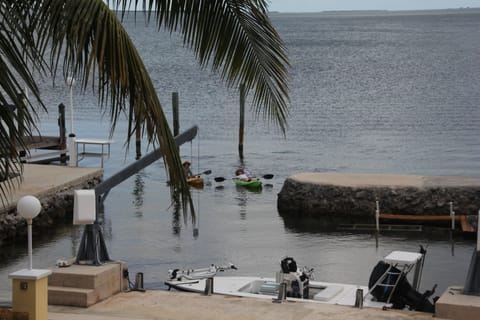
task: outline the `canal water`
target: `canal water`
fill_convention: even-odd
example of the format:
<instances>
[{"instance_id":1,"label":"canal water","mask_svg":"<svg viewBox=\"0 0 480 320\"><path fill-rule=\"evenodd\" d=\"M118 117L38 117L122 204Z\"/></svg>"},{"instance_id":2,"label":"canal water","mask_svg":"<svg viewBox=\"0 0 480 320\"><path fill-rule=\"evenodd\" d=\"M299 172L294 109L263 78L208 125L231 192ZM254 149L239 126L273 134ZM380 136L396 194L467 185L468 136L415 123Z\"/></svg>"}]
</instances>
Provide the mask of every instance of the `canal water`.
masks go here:
<instances>
[{"instance_id":1,"label":"canal water","mask_svg":"<svg viewBox=\"0 0 480 320\"><path fill-rule=\"evenodd\" d=\"M428 250L421 285L423 291L438 283L437 294L441 293L450 285L463 285L476 240L438 230L419 232L381 232L377 239L371 231L355 232L321 228L314 225L290 225L277 213L276 197L288 175L302 172L383 173L479 177L479 90L480 76L478 32L480 28L480 16L477 12L416 12L405 14L308 14L300 15L276 14L271 17L286 44L291 62L291 108L288 129L284 137L273 127L249 113L244 144L245 164L256 175L274 174L259 192L252 192L236 187L230 179L238 165L238 91L227 87L208 69L198 67L192 53L183 47L178 37L156 31L130 19L125 24L136 44L152 77L168 118L171 119L171 93L179 92L181 132L194 125L199 125L199 137L181 147L182 158L191 161L194 172L212 170L203 189L192 189L197 215L196 224L171 207L163 161L158 161L113 189L106 199L102 225L110 257L128 263L131 276L138 272L144 272L144 281L146 289L163 289L168 269L202 267L212 264L234 263L239 269L227 274L272 276L280 268L279 261L286 255L294 257L299 265L314 267L317 280L365 284L375 263L392 250L418 251L420 244ZM68 224L34 238L33 264L36 269L54 265L57 259L75 257L83 228ZM109 138L108 115L101 114L96 98L82 92L77 84L74 88L74 131L79 138ZM0 299L10 299L11 286L8 274L28 265L26 242L0 248ZM39 130L46 135L57 134L57 104L64 103L69 108L69 95L65 85L58 83L55 87L43 83L41 88L50 113L40 113ZM111 157L105 163L105 178L134 161L135 149L124 149L126 125L122 119L114 133ZM82 159L80 166L99 166L99 159ZM217 184L213 177L225 177L226 181ZM149 150L144 142L144 154Z\"/></svg>"}]
</instances>

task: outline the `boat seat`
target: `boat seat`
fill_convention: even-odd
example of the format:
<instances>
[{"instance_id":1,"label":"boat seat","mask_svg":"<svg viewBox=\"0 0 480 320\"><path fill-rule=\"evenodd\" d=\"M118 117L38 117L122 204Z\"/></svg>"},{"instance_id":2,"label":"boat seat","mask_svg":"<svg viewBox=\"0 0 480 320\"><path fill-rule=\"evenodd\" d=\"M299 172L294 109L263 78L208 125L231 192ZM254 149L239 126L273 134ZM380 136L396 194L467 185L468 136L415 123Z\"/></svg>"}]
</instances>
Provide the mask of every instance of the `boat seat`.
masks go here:
<instances>
[{"instance_id":1,"label":"boat seat","mask_svg":"<svg viewBox=\"0 0 480 320\"><path fill-rule=\"evenodd\" d=\"M323 289L319 292L317 293L313 296L313 300L320 301L329 301L335 297L337 295L343 290L343 286L332 285L328 285Z\"/></svg>"},{"instance_id":2,"label":"boat seat","mask_svg":"<svg viewBox=\"0 0 480 320\"><path fill-rule=\"evenodd\" d=\"M402 251L393 251L388 255L384 258L384 262L394 265L394 266L401 265L408 267L415 265L422 257L422 253L417 253Z\"/></svg>"}]
</instances>

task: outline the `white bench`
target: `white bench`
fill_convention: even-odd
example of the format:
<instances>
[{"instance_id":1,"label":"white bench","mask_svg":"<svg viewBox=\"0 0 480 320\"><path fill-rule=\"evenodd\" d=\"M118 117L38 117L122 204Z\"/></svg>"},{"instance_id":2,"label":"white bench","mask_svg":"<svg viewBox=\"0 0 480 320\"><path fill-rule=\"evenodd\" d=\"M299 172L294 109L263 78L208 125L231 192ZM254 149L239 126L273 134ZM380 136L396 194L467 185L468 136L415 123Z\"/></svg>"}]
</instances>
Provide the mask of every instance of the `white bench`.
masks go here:
<instances>
[{"instance_id":1,"label":"white bench","mask_svg":"<svg viewBox=\"0 0 480 320\"><path fill-rule=\"evenodd\" d=\"M104 156L110 157L110 146L113 141L104 139L75 139L76 148L77 152L77 162L85 157L101 157L101 166L103 169L104 160ZM86 145L92 145L101 146L101 151L89 152L86 151ZM79 145L82 145L82 152L79 152ZM103 149L107 146L107 152Z\"/></svg>"}]
</instances>

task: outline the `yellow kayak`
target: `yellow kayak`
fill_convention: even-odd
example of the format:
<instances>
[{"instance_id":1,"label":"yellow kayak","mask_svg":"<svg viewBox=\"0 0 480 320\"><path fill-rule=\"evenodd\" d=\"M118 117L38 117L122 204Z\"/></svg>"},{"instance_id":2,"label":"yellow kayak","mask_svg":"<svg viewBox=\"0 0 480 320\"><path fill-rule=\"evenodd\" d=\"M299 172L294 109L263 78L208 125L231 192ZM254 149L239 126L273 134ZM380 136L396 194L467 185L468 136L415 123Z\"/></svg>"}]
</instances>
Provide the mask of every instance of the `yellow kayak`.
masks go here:
<instances>
[{"instance_id":1,"label":"yellow kayak","mask_svg":"<svg viewBox=\"0 0 480 320\"><path fill-rule=\"evenodd\" d=\"M191 186L198 188L202 188L204 184L203 178L199 177L190 177L188 178L187 179L187 183Z\"/></svg>"}]
</instances>

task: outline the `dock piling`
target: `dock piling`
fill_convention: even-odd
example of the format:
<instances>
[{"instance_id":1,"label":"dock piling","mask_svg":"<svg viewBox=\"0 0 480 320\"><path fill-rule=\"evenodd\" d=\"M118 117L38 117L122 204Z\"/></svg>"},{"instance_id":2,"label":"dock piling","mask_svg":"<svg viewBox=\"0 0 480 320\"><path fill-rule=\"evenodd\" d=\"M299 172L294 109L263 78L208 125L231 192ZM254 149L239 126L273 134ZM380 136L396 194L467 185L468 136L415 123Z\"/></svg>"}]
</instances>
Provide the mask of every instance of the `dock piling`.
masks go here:
<instances>
[{"instance_id":1,"label":"dock piling","mask_svg":"<svg viewBox=\"0 0 480 320\"><path fill-rule=\"evenodd\" d=\"M240 84L240 106L239 127L239 142L238 146L239 156L242 161L244 157L243 149L244 135L245 114L245 88L244 84Z\"/></svg>"},{"instance_id":2,"label":"dock piling","mask_svg":"<svg viewBox=\"0 0 480 320\"><path fill-rule=\"evenodd\" d=\"M172 95L172 108L173 122L173 126L174 136L177 136L179 133L180 128L179 121L179 96L178 92L173 92Z\"/></svg>"},{"instance_id":3,"label":"dock piling","mask_svg":"<svg viewBox=\"0 0 480 320\"><path fill-rule=\"evenodd\" d=\"M453 202L450 202L450 208L451 224L451 229L452 231L455 230L455 212L453 210Z\"/></svg>"},{"instance_id":4,"label":"dock piling","mask_svg":"<svg viewBox=\"0 0 480 320\"><path fill-rule=\"evenodd\" d=\"M279 286L279 289L277 298L272 300L272 302L277 303L281 303L285 301L286 299L286 291L287 291L286 287L287 285L285 281L282 281Z\"/></svg>"},{"instance_id":5,"label":"dock piling","mask_svg":"<svg viewBox=\"0 0 480 320\"><path fill-rule=\"evenodd\" d=\"M206 279L205 286L204 295L209 296L213 294L213 281L214 281L213 277L210 277Z\"/></svg>"},{"instance_id":6,"label":"dock piling","mask_svg":"<svg viewBox=\"0 0 480 320\"><path fill-rule=\"evenodd\" d=\"M363 289L358 288L356 292L356 294L355 307L361 309L363 308Z\"/></svg>"}]
</instances>

